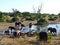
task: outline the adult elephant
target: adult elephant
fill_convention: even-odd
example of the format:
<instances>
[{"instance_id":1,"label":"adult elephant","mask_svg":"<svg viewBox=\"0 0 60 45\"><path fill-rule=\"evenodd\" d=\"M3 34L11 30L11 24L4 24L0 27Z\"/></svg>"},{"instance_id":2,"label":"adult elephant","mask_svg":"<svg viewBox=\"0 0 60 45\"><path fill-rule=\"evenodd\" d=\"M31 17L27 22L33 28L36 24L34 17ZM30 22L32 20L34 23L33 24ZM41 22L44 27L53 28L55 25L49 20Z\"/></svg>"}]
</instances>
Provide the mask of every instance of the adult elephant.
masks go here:
<instances>
[{"instance_id":1,"label":"adult elephant","mask_svg":"<svg viewBox=\"0 0 60 45\"><path fill-rule=\"evenodd\" d=\"M12 33L15 29L15 27L11 26L10 27L9 25L8 30L7 29L4 33L7 35Z\"/></svg>"},{"instance_id":2,"label":"adult elephant","mask_svg":"<svg viewBox=\"0 0 60 45\"><path fill-rule=\"evenodd\" d=\"M49 27L48 30L49 31L52 33L52 27Z\"/></svg>"},{"instance_id":3,"label":"adult elephant","mask_svg":"<svg viewBox=\"0 0 60 45\"><path fill-rule=\"evenodd\" d=\"M20 26L18 25L22 23L20 22L15 22L15 26Z\"/></svg>"},{"instance_id":4,"label":"adult elephant","mask_svg":"<svg viewBox=\"0 0 60 45\"><path fill-rule=\"evenodd\" d=\"M14 31L15 31L15 27L11 26L8 27L8 28L11 33Z\"/></svg>"},{"instance_id":5,"label":"adult elephant","mask_svg":"<svg viewBox=\"0 0 60 45\"><path fill-rule=\"evenodd\" d=\"M23 26L24 27L26 26L20 22L15 22L15 25L16 29L21 30L22 30Z\"/></svg>"},{"instance_id":6,"label":"adult elephant","mask_svg":"<svg viewBox=\"0 0 60 45\"><path fill-rule=\"evenodd\" d=\"M39 35L39 40L42 41L47 42L48 38L48 36L47 32L40 32Z\"/></svg>"},{"instance_id":7,"label":"adult elephant","mask_svg":"<svg viewBox=\"0 0 60 45\"><path fill-rule=\"evenodd\" d=\"M57 31L56 28L54 28L50 27L49 29L48 27L48 31L50 31L53 35L57 35Z\"/></svg>"},{"instance_id":8,"label":"adult elephant","mask_svg":"<svg viewBox=\"0 0 60 45\"><path fill-rule=\"evenodd\" d=\"M52 32L54 33L55 32L56 33L57 32L56 28L52 28Z\"/></svg>"},{"instance_id":9,"label":"adult elephant","mask_svg":"<svg viewBox=\"0 0 60 45\"><path fill-rule=\"evenodd\" d=\"M56 32L57 32L56 28L49 27L48 30L49 31L52 33L53 31L53 33Z\"/></svg>"}]
</instances>

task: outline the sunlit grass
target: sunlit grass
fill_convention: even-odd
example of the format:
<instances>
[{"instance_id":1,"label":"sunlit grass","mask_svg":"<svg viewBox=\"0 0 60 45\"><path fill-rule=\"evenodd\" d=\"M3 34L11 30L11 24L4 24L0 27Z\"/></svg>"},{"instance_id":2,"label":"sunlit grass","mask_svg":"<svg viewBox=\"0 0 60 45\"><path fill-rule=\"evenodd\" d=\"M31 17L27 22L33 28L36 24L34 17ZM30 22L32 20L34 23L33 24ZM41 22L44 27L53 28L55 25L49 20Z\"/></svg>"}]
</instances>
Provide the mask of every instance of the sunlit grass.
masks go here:
<instances>
[{"instance_id":1,"label":"sunlit grass","mask_svg":"<svg viewBox=\"0 0 60 45\"><path fill-rule=\"evenodd\" d=\"M31 36L33 37L29 37L25 36L27 37L14 38L10 38L7 36L3 36L3 38L0 37L3 41L1 42L4 43L7 45L38 45L36 44L41 45L59 45L60 43L60 36L53 37L53 39L52 40L48 40L48 41L44 43L40 41L37 41L36 36L35 37ZM0 45L3 45L1 43L0 41Z\"/></svg>"}]
</instances>

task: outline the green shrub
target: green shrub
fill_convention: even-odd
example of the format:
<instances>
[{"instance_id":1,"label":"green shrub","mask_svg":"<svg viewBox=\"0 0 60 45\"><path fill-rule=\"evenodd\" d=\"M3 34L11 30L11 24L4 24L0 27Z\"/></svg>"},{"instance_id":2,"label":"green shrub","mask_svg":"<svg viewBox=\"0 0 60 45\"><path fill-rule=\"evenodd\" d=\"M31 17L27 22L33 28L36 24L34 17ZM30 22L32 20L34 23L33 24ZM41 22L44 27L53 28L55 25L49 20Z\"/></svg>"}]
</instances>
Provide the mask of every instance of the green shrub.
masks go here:
<instances>
[{"instance_id":1,"label":"green shrub","mask_svg":"<svg viewBox=\"0 0 60 45\"><path fill-rule=\"evenodd\" d=\"M6 19L6 22L11 22L11 19Z\"/></svg>"},{"instance_id":2,"label":"green shrub","mask_svg":"<svg viewBox=\"0 0 60 45\"><path fill-rule=\"evenodd\" d=\"M4 18L0 18L0 22L4 22Z\"/></svg>"},{"instance_id":3,"label":"green shrub","mask_svg":"<svg viewBox=\"0 0 60 45\"><path fill-rule=\"evenodd\" d=\"M38 37L36 38L38 42L39 40L40 42L39 37L40 27L37 26L37 31L35 35Z\"/></svg>"},{"instance_id":4,"label":"green shrub","mask_svg":"<svg viewBox=\"0 0 60 45\"><path fill-rule=\"evenodd\" d=\"M59 18L55 16L54 18L55 20Z\"/></svg>"},{"instance_id":5,"label":"green shrub","mask_svg":"<svg viewBox=\"0 0 60 45\"><path fill-rule=\"evenodd\" d=\"M42 18L39 20L38 19L38 24L41 25L46 26L48 24L46 20Z\"/></svg>"},{"instance_id":6,"label":"green shrub","mask_svg":"<svg viewBox=\"0 0 60 45\"><path fill-rule=\"evenodd\" d=\"M35 19L33 18L26 18L26 20L33 21Z\"/></svg>"},{"instance_id":7,"label":"green shrub","mask_svg":"<svg viewBox=\"0 0 60 45\"><path fill-rule=\"evenodd\" d=\"M48 40L52 40L52 33L50 31L48 34Z\"/></svg>"},{"instance_id":8,"label":"green shrub","mask_svg":"<svg viewBox=\"0 0 60 45\"><path fill-rule=\"evenodd\" d=\"M47 20L54 21L59 18L55 16L56 17L51 17Z\"/></svg>"},{"instance_id":9,"label":"green shrub","mask_svg":"<svg viewBox=\"0 0 60 45\"><path fill-rule=\"evenodd\" d=\"M56 20L54 19L56 18L50 18L47 20L52 21Z\"/></svg>"},{"instance_id":10,"label":"green shrub","mask_svg":"<svg viewBox=\"0 0 60 45\"><path fill-rule=\"evenodd\" d=\"M20 20L16 17L13 17L11 20L11 22L19 21Z\"/></svg>"}]
</instances>

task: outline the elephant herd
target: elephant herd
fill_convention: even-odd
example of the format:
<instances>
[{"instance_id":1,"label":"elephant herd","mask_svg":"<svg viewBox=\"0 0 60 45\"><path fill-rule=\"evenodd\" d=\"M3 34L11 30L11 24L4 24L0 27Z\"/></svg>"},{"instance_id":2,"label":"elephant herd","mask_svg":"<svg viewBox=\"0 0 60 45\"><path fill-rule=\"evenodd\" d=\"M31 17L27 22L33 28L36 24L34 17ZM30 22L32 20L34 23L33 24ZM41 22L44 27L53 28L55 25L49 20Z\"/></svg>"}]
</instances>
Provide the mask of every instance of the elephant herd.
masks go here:
<instances>
[{"instance_id":1,"label":"elephant herd","mask_svg":"<svg viewBox=\"0 0 60 45\"><path fill-rule=\"evenodd\" d=\"M10 35L10 37L14 36L12 37L18 37L26 35L28 36L32 36L31 31L31 30L29 32L25 33L23 32L25 25L20 22L16 22L15 25L15 27L11 26L8 27L9 30L5 31L5 35L6 34ZM39 32L39 38L42 42L42 40L47 41L48 39L48 33L46 32ZM52 33L55 33L56 36L57 30L54 28L49 27L48 30L49 31ZM29 24L29 28L30 30L32 26L32 23ZM10 33L9 31L10 29ZM18 28L17 29L17 27L18 27Z\"/></svg>"},{"instance_id":2,"label":"elephant herd","mask_svg":"<svg viewBox=\"0 0 60 45\"><path fill-rule=\"evenodd\" d=\"M12 35L14 37L25 36L23 35L31 36L32 34L31 35L31 30L29 32L25 33L24 34L25 25L20 22L15 22L15 27L11 26L8 27L8 30L5 31L5 34L8 35ZM32 26L32 23L29 24L29 28L30 30Z\"/></svg>"}]
</instances>

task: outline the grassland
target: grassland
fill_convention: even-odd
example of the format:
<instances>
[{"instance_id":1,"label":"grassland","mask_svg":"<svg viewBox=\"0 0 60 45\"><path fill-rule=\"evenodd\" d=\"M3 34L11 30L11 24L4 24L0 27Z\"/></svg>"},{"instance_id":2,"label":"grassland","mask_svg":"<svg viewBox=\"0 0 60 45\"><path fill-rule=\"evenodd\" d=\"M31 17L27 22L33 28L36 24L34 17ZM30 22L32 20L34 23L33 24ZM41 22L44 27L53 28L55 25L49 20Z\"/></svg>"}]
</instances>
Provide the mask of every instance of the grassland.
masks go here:
<instances>
[{"instance_id":1,"label":"grassland","mask_svg":"<svg viewBox=\"0 0 60 45\"><path fill-rule=\"evenodd\" d=\"M41 42L36 40L36 36L34 37L28 37L26 36L22 38L23 37L17 38L13 38L15 39L11 38L7 37L9 36L3 36L2 40L0 41L0 45L4 45L4 44L8 45L60 45L60 36L53 37L52 40L48 40L48 41L44 43L45 42ZM0 38L1 38L1 37L0 36ZM3 44L2 44L2 43L3 43Z\"/></svg>"},{"instance_id":2,"label":"grassland","mask_svg":"<svg viewBox=\"0 0 60 45\"><path fill-rule=\"evenodd\" d=\"M46 43L37 41L36 36L29 37L25 36L25 37L16 38L12 39L14 38L9 38L9 36L3 35L4 36L0 36L0 45L6 45L4 44L9 45L60 45L60 36L59 35L54 37L52 37L52 40L48 40ZM2 22L0 24L0 31L5 30L7 30L9 26L14 26L14 23L10 23ZM31 22L34 24L37 22L35 21L23 21L25 22L21 22L26 25L27 25Z\"/></svg>"}]
</instances>

